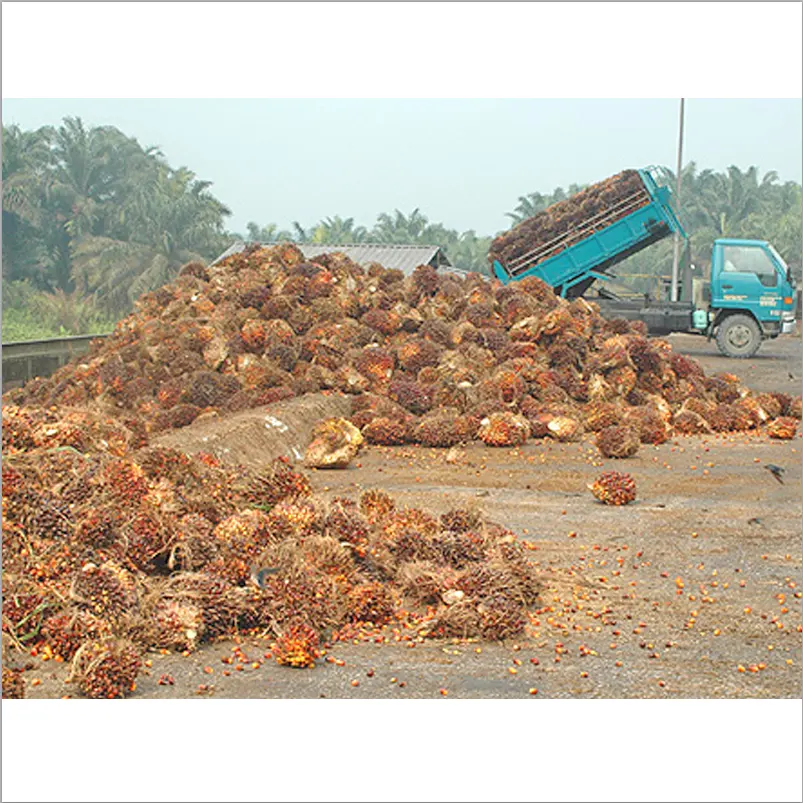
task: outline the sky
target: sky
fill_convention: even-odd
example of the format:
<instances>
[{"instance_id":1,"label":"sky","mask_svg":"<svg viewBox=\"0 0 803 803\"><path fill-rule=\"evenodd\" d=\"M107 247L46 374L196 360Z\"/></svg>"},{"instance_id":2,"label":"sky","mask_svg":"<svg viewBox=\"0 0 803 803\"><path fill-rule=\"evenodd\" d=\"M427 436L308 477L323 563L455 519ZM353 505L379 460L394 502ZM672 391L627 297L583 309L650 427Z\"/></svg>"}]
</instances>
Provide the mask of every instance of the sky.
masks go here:
<instances>
[{"instance_id":1,"label":"sky","mask_svg":"<svg viewBox=\"0 0 803 803\"><path fill-rule=\"evenodd\" d=\"M173 167L187 166L203 179L213 181L213 193L233 211L227 228L243 233L248 220L287 228L296 220L308 227L327 216L355 217L356 223L370 227L380 212L421 210L430 220L463 231L492 234L509 226L505 213L515 208L519 196L532 192L550 192L556 187L595 182L623 169L659 164L676 166L679 99L321 99L3 99L3 125L16 124L26 128L57 124L65 116L80 116L87 124L112 124L145 146L157 145ZM802 181L803 107L800 99L686 99L684 162L695 161L698 167L720 170L732 165L778 171L781 180Z\"/></svg>"}]
</instances>

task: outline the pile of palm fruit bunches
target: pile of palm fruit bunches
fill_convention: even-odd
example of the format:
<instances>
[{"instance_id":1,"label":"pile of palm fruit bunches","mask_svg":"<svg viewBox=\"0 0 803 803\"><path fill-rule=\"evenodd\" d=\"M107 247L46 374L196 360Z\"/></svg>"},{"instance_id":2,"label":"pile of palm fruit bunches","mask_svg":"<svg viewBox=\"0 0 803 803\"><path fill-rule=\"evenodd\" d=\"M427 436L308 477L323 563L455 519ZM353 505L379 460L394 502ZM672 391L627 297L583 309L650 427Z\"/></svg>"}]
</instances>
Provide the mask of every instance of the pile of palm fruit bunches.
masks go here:
<instances>
[{"instance_id":1,"label":"pile of palm fruit bunches","mask_svg":"<svg viewBox=\"0 0 803 803\"><path fill-rule=\"evenodd\" d=\"M70 690L91 697L130 694L148 649L191 651L203 642L250 630L272 639L275 659L289 666L311 666L327 644L359 631L377 638L466 637L502 640L525 632L540 586L524 540L471 510L455 509L442 515L400 506L378 487L355 498L324 500L312 492L307 477L282 458L258 472L222 463L214 454L188 455L150 443L154 436L208 415L259 407L322 390L352 397L351 423L368 443L448 447L477 438L490 446L518 446L531 437L569 441L593 436L605 456L627 457L643 443L660 443L671 435L765 429L775 437L795 437L802 401L784 394L753 394L733 375L706 376L697 363L647 335L639 324L604 320L592 303L562 300L535 278L505 288L477 277L462 278L421 266L410 276L375 265L360 267L339 253L307 261L295 246L249 249L210 267L189 263L174 282L144 296L110 336L52 376L6 393L3 400L3 648L42 652L70 665ZM606 478L592 491L608 504L624 504L634 496L632 481L625 475ZM20 675L4 661L3 695L21 694ZM278 570L255 583L254 569L263 565Z\"/></svg>"},{"instance_id":2,"label":"pile of palm fruit bunches","mask_svg":"<svg viewBox=\"0 0 803 803\"><path fill-rule=\"evenodd\" d=\"M610 224L650 202L639 173L634 170L627 170L588 187L576 194L552 205L538 214L526 219L508 231L498 236L492 243L489 255L489 261L499 260L505 265L527 255L533 255L528 264L534 265L554 255L558 251L544 247L551 244L560 249L570 246L584 238L594 230L595 221L602 227ZM581 225L584 231L576 231Z\"/></svg>"}]
</instances>

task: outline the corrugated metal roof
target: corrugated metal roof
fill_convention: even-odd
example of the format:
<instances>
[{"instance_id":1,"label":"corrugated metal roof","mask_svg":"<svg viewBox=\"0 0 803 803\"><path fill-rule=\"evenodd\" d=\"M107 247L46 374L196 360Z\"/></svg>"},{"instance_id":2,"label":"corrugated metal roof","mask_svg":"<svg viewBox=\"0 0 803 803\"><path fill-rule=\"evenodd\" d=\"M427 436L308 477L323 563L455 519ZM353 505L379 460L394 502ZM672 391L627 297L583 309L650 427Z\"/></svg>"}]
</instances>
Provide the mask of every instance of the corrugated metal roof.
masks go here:
<instances>
[{"instance_id":1,"label":"corrugated metal roof","mask_svg":"<svg viewBox=\"0 0 803 803\"><path fill-rule=\"evenodd\" d=\"M307 260L328 253L341 252L357 263L363 265L373 262L377 263L388 269L394 268L401 270L408 276L420 265L428 265L454 270L445 254L440 247L424 245L370 244L334 244L330 245L308 244L296 244ZM242 252L246 246L246 242L238 241L211 263L215 264L236 253Z\"/></svg>"}]
</instances>

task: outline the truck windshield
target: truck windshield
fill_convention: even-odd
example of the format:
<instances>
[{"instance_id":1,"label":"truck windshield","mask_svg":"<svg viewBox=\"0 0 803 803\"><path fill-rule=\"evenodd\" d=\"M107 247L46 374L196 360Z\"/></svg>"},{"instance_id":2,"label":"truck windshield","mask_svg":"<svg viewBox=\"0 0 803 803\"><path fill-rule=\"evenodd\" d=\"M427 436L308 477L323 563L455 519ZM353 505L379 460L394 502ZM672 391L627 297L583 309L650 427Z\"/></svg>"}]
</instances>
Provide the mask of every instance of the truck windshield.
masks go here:
<instances>
[{"instance_id":1,"label":"truck windshield","mask_svg":"<svg viewBox=\"0 0 803 803\"><path fill-rule=\"evenodd\" d=\"M779 265L781 266L784 273L784 278L789 277L794 286L794 278L791 273L786 262L776 249L769 243L769 249L771 253Z\"/></svg>"}]
</instances>

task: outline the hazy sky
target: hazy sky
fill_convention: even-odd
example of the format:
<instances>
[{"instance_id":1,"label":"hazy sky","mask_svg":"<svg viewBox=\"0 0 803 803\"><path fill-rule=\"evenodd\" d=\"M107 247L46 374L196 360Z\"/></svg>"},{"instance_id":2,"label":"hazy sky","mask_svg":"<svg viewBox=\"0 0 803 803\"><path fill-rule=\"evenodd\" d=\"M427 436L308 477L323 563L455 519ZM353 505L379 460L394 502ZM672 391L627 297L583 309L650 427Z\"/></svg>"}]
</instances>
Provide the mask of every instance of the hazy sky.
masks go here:
<instances>
[{"instance_id":1,"label":"hazy sky","mask_svg":"<svg viewBox=\"0 0 803 803\"><path fill-rule=\"evenodd\" d=\"M249 220L288 227L294 219L308 227L327 215L353 216L362 225L372 226L378 213L398 208L407 213L418 206L431 220L488 235L508 226L504 213L515 207L518 195L601 179L625 168L676 163L678 100L540 100L536 99L438 100L253 100L3 99L3 122L28 128L57 123L66 115L80 116L89 124L113 124L145 146L158 145L173 166L186 165L202 178L213 181L213 192L233 210L229 228L242 231ZM732 164L777 170L782 180L802 180L801 100L703 100L687 99L684 162L694 160L700 168L722 169Z\"/></svg>"}]
</instances>

